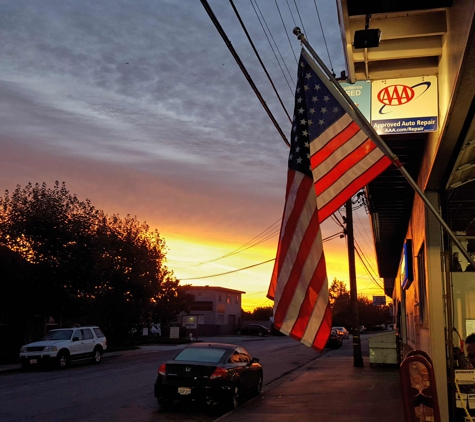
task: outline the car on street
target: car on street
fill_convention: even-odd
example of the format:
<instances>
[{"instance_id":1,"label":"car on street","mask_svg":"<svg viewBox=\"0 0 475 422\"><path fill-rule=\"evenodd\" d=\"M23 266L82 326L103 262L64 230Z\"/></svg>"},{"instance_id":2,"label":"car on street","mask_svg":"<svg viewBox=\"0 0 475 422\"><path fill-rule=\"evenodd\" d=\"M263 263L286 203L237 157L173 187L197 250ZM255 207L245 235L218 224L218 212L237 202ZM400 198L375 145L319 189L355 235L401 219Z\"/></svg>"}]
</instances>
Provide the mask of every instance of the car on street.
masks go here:
<instances>
[{"instance_id":1,"label":"car on street","mask_svg":"<svg viewBox=\"0 0 475 422\"><path fill-rule=\"evenodd\" d=\"M259 336L269 335L270 333L270 329L263 325L259 324L250 324L244 327L241 327L235 330L236 334L258 335Z\"/></svg>"},{"instance_id":2,"label":"car on street","mask_svg":"<svg viewBox=\"0 0 475 422\"><path fill-rule=\"evenodd\" d=\"M367 328L363 325L361 325L359 329L359 330L361 334L365 334L367 332Z\"/></svg>"},{"instance_id":3,"label":"car on street","mask_svg":"<svg viewBox=\"0 0 475 422\"><path fill-rule=\"evenodd\" d=\"M343 342L343 338L340 336L336 330L332 329L330 335L329 339L328 339L326 347L335 349L338 348L342 347Z\"/></svg>"},{"instance_id":4,"label":"car on street","mask_svg":"<svg viewBox=\"0 0 475 422\"><path fill-rule=\"evenodd\" d=\"M42 364L56 364L61 368L66 368L71 361L85 360L89 359L96 363L100 363L104 352L107 348L107 341L105 335L98 326L83 326L79 327L64 328L51 330L43 336L42 340L27 344L21 347L19 356L23 369L25 369Z\"/></svg>"},{"instance_id":5,"label":"car on street","mask_svg":"<svg viewBox=\"0 0 475 422\"><path fill-rule=\"evenodd\" d=\"M263 383L263 369L257 358L253 358L244 348L238 345L219 343L193 343L181 350L173 359L159 365L157 378L154 387L154 394L160 406L164 408L170 407L175 401L192 401L219 406L227 410L235 409L245 397L260 394Z\"/></svg>"},{"instance_id":6,"label":"car on street","mask_svg":"<svg viewBox=\"0 0 475 422\"><path fill-rule=\"evenodd\" d=\"M341 326L335 326L331 328L335 330L336 330L340 336L342 336L343 339L348 339L349 337L349 333L345 327Z\"/></svg>"}]
</instances>

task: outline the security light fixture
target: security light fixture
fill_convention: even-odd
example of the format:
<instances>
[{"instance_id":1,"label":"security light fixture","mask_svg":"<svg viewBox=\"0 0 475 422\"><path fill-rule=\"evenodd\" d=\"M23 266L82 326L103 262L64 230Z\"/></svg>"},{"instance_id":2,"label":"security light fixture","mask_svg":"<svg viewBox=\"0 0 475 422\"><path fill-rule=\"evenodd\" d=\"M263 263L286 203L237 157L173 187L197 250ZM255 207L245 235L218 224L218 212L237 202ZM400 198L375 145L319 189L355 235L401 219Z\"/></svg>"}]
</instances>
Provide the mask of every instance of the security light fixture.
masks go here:
<instances>
[{"instance_id":1,"label":"security light fixture","mask_svg":"<svg viewBox=\"0 0 475 422\"><path fill-rule=\"evenodd\" d=\"M371 15L367 13L365 21L365 30L359 30L355 31L354 40L354 49L379 47L380 40L381 36L381 29L369 29L369 23Z\"/></svg>"}]
</instances>

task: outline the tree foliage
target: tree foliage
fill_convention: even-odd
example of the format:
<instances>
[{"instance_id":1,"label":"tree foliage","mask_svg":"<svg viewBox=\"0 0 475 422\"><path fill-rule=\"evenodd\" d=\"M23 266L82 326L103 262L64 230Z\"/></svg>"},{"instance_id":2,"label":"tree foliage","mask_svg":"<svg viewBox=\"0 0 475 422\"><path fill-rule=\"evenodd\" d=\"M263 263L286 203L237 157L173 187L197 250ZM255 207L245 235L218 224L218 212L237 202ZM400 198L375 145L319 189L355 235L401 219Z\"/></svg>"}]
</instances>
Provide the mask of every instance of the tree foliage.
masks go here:
<instances>
[{"instance_id":1,"label":"tree foliage","mask_svg":"<svg viewBox=\"0 0 475 422\"><path fill-rule=\"evenodd\" d=\"M273 307L271 306L260 306L262 307L257 307L251 311L249 312L242 310L241 312L242 318L243 320L264 321L269 321L273 314Z\"/></svg>"},{"instance_id":2,"label":"tree foliage","mask_svg":"<svg viewBox=\"0 0 475 422\"><path fill-rule=\"evenodd\" d=\"M329 296L332 309L333 326L343 326L349 329L355 325L350 300L350 293L347 289L345 283L334 278L329 289ZM362 296L357 297L358 307L358 315L359 325L363 325L369 328L377 325L386 324L390 321L389 310L389 306L375 306L370 300Z\"/></svg>"},{"instance_id":3,"label":"tree foliage","mask_svg":"<svg viewBox=\"0 0 475 422\"><path fill-rule=\"evenodd\" d=\"M13 193L6 192L0 199L0 245L17 254L31 271L28 280L14 278L4 279L1 288L6 290L24 283L23 295L10 298L15 302L25 301L31 304L30 314L101 324L113 342L125 335L131 326L139 321L154 318L170 320L188 305L190 300L179 287L179 282L165 265L166 255L166 245L157 230L151 230L148 225L131 216L107 215L93 206L89 200L82 201L68 191L64 183L56 182L53 188L49 188L44 184L28 184L23 188L18 185Z\"/></svg>"}]
</instances>

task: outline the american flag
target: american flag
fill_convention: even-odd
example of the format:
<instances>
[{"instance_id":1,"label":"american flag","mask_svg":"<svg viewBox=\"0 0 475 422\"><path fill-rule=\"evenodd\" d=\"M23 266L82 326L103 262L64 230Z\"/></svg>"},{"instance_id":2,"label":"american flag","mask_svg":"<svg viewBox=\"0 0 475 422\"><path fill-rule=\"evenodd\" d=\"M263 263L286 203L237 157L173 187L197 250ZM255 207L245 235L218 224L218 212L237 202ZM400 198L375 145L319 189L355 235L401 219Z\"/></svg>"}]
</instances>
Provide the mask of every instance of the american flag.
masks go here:
<instances>
[{"instance_id":1,"label":"american flag","mask_svg":"<svg viewBox=\"0 0 475 422\"><path fill-rule=\"evenodd\" d=\"M291 137L285 205L276 260L268 293L268 297L274 300L274 325L278 330L319 351L323 350L331 330L331 312L328 297L328 284L320 224L337 210L358 191L384 170L391 162L350 117L310 66L308 57L303 50L299 63L294 113ZM339 101L345 101L342 96Z\"/></svg>"}]
</instances>

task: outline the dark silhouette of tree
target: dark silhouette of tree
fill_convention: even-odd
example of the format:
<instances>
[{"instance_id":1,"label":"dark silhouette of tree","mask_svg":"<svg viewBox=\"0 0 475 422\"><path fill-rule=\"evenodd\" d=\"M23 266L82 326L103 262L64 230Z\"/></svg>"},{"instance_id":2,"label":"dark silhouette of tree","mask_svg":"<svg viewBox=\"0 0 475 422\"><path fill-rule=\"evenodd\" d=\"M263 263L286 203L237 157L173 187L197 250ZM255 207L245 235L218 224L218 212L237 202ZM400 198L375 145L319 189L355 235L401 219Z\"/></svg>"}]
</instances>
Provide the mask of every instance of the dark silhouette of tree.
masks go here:
<instances>
[{"instance_id":1,"label":"dark silhouette of tree","mask_svg":"<svg viewBox=\"0 0 475 422\"><path fill-rule=\"evenodd\" d=\"M266 306L264 307L259 307L255 308L252 312L252 319L256 320L267 321L272 317L273 313L273 307L271 306Z\"/></svg>"},{"instance_id":2,"label":"dark silhouette of tree","mask_svg":"<svg viewBox=\"0 0 475 422\"><path fill-rule=\"evenodd\" d=\"M333 326L343 326L349 329L354 325L351 311L350 294L346 287L345 283L334 278L333 282L329 288L329 296L332 309L332 316ZM389 306L382 307L373 305L372 301L363 296L359 296L357 300L358 302L358 317L360 325L364 325L369 328L376 325L386 324L390 321L389 312Z\"/></svg>"},{"instance_id":3,"label":"dark silhouette of tree","mask_svg":"<svg viewBox=\"0 0 475 422\"><path fill-rule=\"evenodd\" d=\"M179 282L166 266L166 245L157 230L152 231L146 223L142 223L132 216L121 217L117 215L109 216L94 207L89 200L81 201L67 190L65 184L56 182L52 190L44 184L17 186L12 195L7 191L0 201L0 244L22 257L33 269L35 286L24 292L22 299L34 295L35 312L46 317L55 316L64 320L100 324L112 342L123 340L132 327L152 314L161 315L168 320L186 308L189 299L179 288Z\"/></svg>"}]
</instances>

